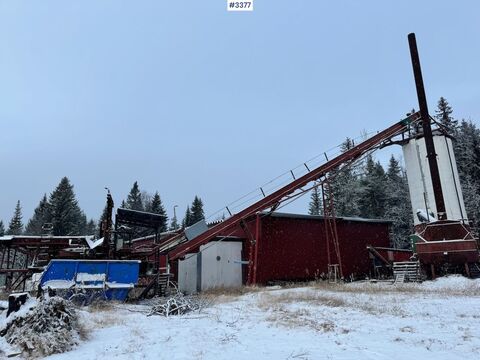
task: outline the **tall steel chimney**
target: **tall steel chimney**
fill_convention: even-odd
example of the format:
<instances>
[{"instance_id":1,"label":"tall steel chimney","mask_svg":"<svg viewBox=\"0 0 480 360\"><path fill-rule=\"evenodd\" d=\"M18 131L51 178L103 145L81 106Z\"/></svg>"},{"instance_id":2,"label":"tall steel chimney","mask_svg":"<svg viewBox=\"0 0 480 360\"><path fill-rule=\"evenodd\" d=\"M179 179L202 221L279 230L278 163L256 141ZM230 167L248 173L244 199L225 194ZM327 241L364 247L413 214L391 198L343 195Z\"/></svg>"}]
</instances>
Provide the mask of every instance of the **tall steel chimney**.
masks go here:
<instances>
[{"instance_id":1,"label":"tall steel chimney","mask_svg":"<svg viewBox=\"0 0 480 360\"><path fill-rule=\"evenodd\" d=\"M413 69L420 112L422 120L423 133L426 147L431 179L433 188L438 220L446 220L446 211L443 194L436 154L432 133L425 92L419 57L418 52L415 35L414 33L410 33L408 36L412 65Z\"/></svg>"}]
</instances>

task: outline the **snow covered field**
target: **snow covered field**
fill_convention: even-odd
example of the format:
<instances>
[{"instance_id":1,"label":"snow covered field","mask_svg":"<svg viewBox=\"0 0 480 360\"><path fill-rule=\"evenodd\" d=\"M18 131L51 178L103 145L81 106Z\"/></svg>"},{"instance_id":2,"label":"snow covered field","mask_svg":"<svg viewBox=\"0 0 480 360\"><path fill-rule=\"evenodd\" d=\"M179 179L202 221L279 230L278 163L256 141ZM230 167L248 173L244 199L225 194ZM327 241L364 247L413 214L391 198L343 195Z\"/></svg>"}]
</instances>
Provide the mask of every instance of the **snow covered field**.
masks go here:
<instances>
[{"instance_id":1,"label":"snow covered field","mask_svg":"<svg viewBox=\"0 0 480 360\"><path fill-rule=\"evenodd\" d=\"M90 337L71 352L50 356L50 360L97 359L319 359L478 359L480 355L480 280L471 280L460 277L451 277L421 284L406 284L399 286L384 284L359 283L333 286L325 284L285 289L262 289L241 295L210 295L212 304L198 312L173 317L146 316L150 306L120 304L104 309L89 309L81 312L81 318Z\"/></svg>"}]
</instances>

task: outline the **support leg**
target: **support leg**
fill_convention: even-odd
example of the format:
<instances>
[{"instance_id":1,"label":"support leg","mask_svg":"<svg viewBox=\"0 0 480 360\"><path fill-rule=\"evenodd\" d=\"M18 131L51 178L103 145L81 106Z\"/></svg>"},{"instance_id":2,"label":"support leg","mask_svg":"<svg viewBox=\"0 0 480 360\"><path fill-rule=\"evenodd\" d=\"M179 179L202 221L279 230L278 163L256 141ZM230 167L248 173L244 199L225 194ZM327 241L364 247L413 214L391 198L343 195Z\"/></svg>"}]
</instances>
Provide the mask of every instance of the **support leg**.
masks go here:
<instances>
[{"instance_id":1,"label":"support leg","mask_svg":"<svg viewBox=\"0 0 480 360\"><path fill-rule=\"evenodd\" d=\"M467 277L470 278L471 276L469 267L468 263L466 263L464 264Z\"/></svg>"}]
</instances>

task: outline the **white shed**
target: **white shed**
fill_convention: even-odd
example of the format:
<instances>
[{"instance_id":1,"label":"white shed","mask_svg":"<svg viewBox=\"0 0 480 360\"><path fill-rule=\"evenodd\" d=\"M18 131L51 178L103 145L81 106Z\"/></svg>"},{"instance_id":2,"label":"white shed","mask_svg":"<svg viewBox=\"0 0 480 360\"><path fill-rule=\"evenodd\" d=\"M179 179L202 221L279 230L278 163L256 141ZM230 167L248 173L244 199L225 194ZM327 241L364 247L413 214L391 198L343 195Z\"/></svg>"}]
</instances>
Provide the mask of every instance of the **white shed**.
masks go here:
<instances>
[{"instance_id":1,"label":"white shed","mask_svg":"<svg viewBox=\"0 0 480 360\"><path fill-rule=\"evenodd\" d=\"M242 241L213 241L201 246L199 253L190 254L186 255L184 260L180 260L178 264L178 282L179 290L184 293L190 294L213 288L232 288L242 286Z\"/></svg>"}]
</instances>

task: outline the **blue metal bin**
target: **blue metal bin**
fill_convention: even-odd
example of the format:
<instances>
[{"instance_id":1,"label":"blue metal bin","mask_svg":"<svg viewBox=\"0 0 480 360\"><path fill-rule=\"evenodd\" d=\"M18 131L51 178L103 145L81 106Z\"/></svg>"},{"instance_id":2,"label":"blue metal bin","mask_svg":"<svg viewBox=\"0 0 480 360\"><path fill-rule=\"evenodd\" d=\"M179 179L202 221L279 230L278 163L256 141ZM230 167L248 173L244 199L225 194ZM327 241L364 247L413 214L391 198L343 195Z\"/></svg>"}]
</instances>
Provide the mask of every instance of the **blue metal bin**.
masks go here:
<instances>
[{"instance_id":1,"label":"blue metal bin","mask_svg":"<svg viewBox=\"0 0 480 360\"><path fill-rule=\"evenodd\" d=\"M42 290L53 289L60 295L66 298L85 304L90 303L93 299L102 298L108 300L125 300L130 290L137 284L139 272L139 267L140 261L134 260L68 260L56 259L50 261L40 280L40 286Z\"/></svg>"}]
</instances>

